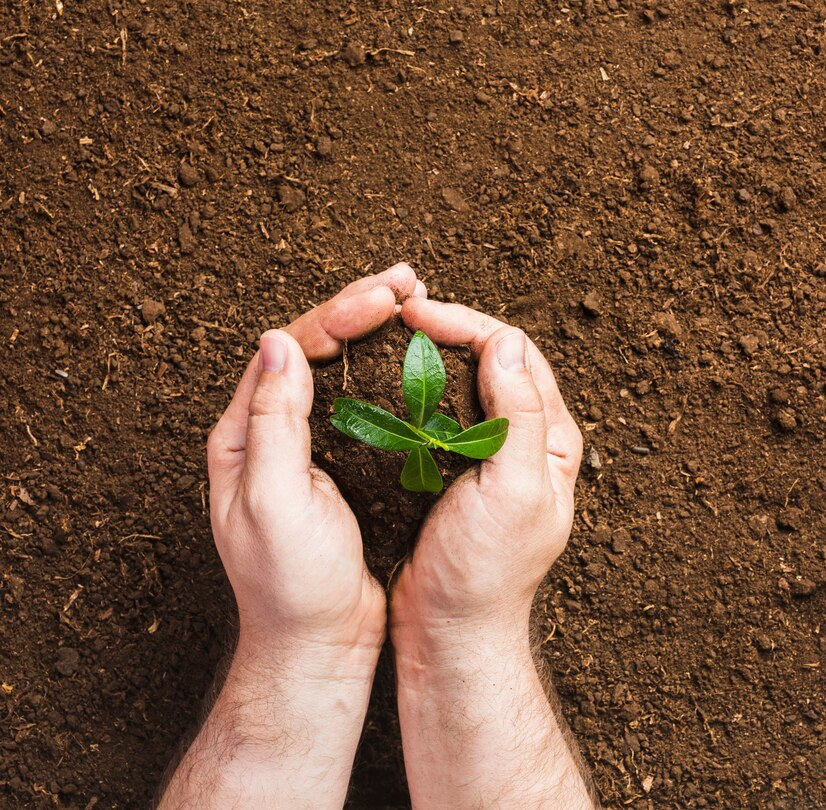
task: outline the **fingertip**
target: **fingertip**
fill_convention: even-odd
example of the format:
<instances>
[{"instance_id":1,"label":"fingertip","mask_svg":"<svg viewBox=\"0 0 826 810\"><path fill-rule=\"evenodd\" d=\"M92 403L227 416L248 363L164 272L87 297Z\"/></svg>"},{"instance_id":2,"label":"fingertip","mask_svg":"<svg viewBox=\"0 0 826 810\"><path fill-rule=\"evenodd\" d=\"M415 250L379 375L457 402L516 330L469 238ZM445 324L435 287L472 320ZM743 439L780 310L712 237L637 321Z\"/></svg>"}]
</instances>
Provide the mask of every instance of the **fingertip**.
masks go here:
<instances>
[{"instance_id":1,"label":"fingertip","mask_svg":"<svg viewBox=\"0 0 826 810\"><path fill-rule=\"evenodd\" d=\"M526 335L520 329L503 329L499 331L506 333L495 342L495 349L498 362L501 368L506 371L520 371L528 368L527 341Z\"/></svg>"},{"instance_id":2,"label":"fingertip","mask_svg":"<svg viewBox=\"0 0 826 810\"><path fill-rule=\"evenodd\" d=\"M401 262L394 265L376 276L375 280L392 290L397 300L401 301L414 294L418 280L412 267L407 262Z\"/></svg>"},{"instance_id":3,"label":"fingertip","mask_svg":"<svg viewBox=\"0 0 826 810\"><path fill-rule=\"evenodd\" d=\"M427 299L428 295L427 289L425 285L421 280L417 279L416 281L414 290L411 297L415 297Z\"/></svg>"},{"instance_id":4,"label":"fingertip","mask_svg":"<svg viewBox=\"0 0 826 810\"><path fill-rule=\"evenodd\" d=\"M522 330L511 327L502 327L488 339L480 354L478 372L478 383L481 402L488 416L503 417L513 419L525 414L542 415L544 424L544 410L542 397L534 379L528 360L527 337Z\"/></svg>"},{"instance_id":5,"label":"fingertip","mask_svg":"<svg viewBox=\"0 0 826 810\"><path fill-rule=\"evenodd\" d=\"M430 299L414 295L409 297L402 303L401 316L405 324L412 329L420 329L422 316L426 313L429 305L433 303Z\"/></svg>"},{"instance_id":6,"label":"fingertip","mask_svg":"<svg viewBox=\"0 0 826 810\"><path fill-rule=\"evenodd\" d=\"M286 363L289 346L283 338L279 330L270 330L261 335L259 342L259 367L261 372L268 372L279 373L283 370Z\"/></svg>"},{"instance_id":7,"label":"fingertip","mask_svg":"<svg viewBox=\"0 0 826 810\"><path fill-rule=\"evenodd\" d=\"M393 316L396 305L396 295L389 287L382 285L342 300L338 305L325 314L321 322L322 327L326 334L336 342L358 339L374 331ZM340 350L340 346L336 346L336 351L332 356Z\"/></svg>"}]
</instances>

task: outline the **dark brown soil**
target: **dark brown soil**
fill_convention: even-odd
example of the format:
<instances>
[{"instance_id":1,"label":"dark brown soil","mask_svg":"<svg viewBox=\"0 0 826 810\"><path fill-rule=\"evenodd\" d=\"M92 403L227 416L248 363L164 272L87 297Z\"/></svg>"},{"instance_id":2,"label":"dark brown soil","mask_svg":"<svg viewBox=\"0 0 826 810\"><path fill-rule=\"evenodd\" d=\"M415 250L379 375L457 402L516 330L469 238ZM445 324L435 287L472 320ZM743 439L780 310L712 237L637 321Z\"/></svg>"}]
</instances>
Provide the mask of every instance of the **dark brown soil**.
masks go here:
<instances>
[{"instance_id":1,"label":"dark brown soil","mask_svg":"<svg viewBox=\"0 0 826 810\"><path fill-rule=\"evenodd\" d=\"M0 8L0 572L4 608L0 625L0 804L5 808L145 808L179 740L194 724L226 645L231 603L209 533L204 444L262 330L287 321L354 278L404 259L414 265L436 298L460 300L522 325L546 352L587 441L573 540L543 590L544 647L567 713L609 808L824 808L823 616L826 521L826 262L824 4L819 0L598 0L473 4L194 2L45 2L2 0Z\"/></svg>"}]
</instances>

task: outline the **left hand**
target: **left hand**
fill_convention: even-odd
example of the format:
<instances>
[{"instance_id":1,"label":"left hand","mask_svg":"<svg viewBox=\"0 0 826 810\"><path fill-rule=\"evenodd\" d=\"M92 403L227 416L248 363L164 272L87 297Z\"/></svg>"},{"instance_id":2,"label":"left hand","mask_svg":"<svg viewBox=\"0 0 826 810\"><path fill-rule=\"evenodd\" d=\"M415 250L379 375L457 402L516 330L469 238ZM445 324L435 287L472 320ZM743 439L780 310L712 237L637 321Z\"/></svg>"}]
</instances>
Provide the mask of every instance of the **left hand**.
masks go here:
<instances>
[{"instance_id":1,"label":"left hand","mask_svg":"<svg viewBox=\"0 0 826 810\"><path fill-rule=\"evenodd\" d=\"M341 351L344 340L359 338L377 329L394 314L399 302L412 295L426 295L410 266L399 264L380 274L356 281L327 302L305 314L284 329L267 331L261 338L260 350L247 367L232 401L211 434L208 443L211 518L216 545L234 591L240 616L239 648L256 657L263 648L284 656L286 650L338 650L356 647L379 648L384 637L386 617L384 592L365 567L358 523L331 479L312 464L309 418L313 396L313 380L308 362L331 359Z\"/></svg>"}]
</instances>

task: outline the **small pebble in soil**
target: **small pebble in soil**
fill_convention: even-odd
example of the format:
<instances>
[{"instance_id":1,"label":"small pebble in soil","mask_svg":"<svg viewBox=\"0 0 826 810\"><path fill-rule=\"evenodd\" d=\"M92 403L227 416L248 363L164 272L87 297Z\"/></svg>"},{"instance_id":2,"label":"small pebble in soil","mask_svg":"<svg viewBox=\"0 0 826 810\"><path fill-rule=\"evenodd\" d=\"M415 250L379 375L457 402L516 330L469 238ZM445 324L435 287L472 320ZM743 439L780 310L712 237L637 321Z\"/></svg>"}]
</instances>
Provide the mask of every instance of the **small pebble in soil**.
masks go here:
<instances>
[{"instance_id":1,"label":"small pebble in soil","mask_svg":"<svg viewBox=\"0 0 826 810\"><path fill-rule=\"evenodd\" d=\"M300 209L304 204L306 200L306 196L302 190L288 184L282 184L278 186L277 192L279 201L287 213L294 213Z\"/></svg>"},{"instance_id":2,"label":"small pebble in soil","mask_svg":"<svg viewBox=\"0 0 826 810\"><path fill-rule=\"evenodd\" d=\"M444 187L441 191L442 198L449 208L454 211L462 213L471 210L468 203L457 189L449 187Z\"/></svg>"},{"instance_id":3,"label":"small pebble in soil","mask_svg":"<svg viewBox=\"0 0 826 810\"><path fill-rule=\"evenodd\" d=\"M786 432L792 432L797 428L798 424L797 419L793 411L789 409L781 409L775 418L776 423L780 429Z\"/></svg>"},{"instance_id":4,"label":"small pebble in soil","mask_svg":"<svg viewBox=\"0 0 826 810\"><path fill-rule=\"evenodd\" d=\"M797 198L793 189L788 186L784 186L780 191L777 201L777 206L780 211L788 212L794 209L797 204Z\"/></svg>"},{"instance_id":5,"label":"small pebble in soil","mask_svg":"<svg viewBox=\"0 0 826 810\"><path fill-rule=\"evenodd\" d=\"M793 579L789 583L789 590L793 596L802 597L808 597L814 594L817 589L817 584L812 580L805 577L798 577Z\"/></svg>"},{"instance_id":6,"label":"small pebble in soil","mask_svg":"<svg viewBox=\"0 0 826 810\"><path fill-rule=\"evenodd\" d=\"M746 355L751 356L755 354L759 347L759 338L753 335L744 335L738 341L741 348Z\"/></svg>"},{"instance_id":7,"label":"small pebble in soil","mask_svg":"<svg viewBox=\"0 0 826 810\"><path fill-rule=\"evenodd\" d=\"M764 633L757 633L753 638L753 642L755 647L762 652L771 652L774 647L774 643L770 637Z\"/></svg>"},{"instance_id":8,"label":"small pebble in soil","mask_svg":"<svg viewBox=\"0 0 826 810\"><path fill-rule=\"evenodd\" d=\"M657 169L649 164L643 164L640 169L638 176L641 187L645 190L650 189L659 184L660 180L660 175Z\"/></svg>"},{"instance_id":9,"label":"small pebble in soil","mask_svg":"<svg viewBox=\"0 0 826 810\"><path fill-rule=\"evenodd\" d=\"M587 458L587 462L590 468L594 470L598 470L602 469L602 464L599 453L595 448L591 447L589 450Z\"/></svg>"},{"instance_id":10,"label":"small pebble in soil","mask_svg":"<svg viewBox=\"0 0 826 810\"><path fill-rule=\"evenodd\" d=\"M315 146L316 152L319 157L326 158L331 157L333 148L332 140L329 136L323 135L317 138Z\"/></svg>"},{"instance_id":11,"label":"small pebble in soil","mask_svg":"<svg viewBox=\"0 0 826 810\"><path fill-rule=\"evenodd\" d=\"M599 294L595 291L591 289L584 297L581 303L582 307L586 314L592 317L598 317L602 312L602 302Z\"/></svg>"}]
</instances>

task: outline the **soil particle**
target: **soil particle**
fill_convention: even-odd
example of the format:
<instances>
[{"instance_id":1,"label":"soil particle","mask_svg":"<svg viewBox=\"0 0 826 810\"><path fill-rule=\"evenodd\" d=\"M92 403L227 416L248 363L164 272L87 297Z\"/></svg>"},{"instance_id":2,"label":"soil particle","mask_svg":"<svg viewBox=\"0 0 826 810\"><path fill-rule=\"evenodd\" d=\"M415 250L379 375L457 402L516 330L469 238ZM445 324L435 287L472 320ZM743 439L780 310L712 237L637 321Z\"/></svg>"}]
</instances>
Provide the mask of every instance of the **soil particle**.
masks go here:
<instances>
[{"instance_id":1,"label":"soil particle","mask_svg":"<svg viewBox=\"0 0 826 810\"><path fill-rule=\"evenodd\" d=\"M301 209L306 200L306 195L302 190L294 186L287 184L282 184L278 186L277 192L279 201L287 213L294 213Z\"/></svg>"},{"instance_id":2,"label":"soil particle","mask_svg":"<svg viewBox=\"0 0 826 810\"><path fill-rule=\"evenodd\" d=\"M456 212L464 213L470 211L470 206L459 190L451 187L444 187L441 191L442 198L449 208Z\"/></svg>"},{"instance_id":3,"label":"soil particle","mask_svg":"<svg viewBox=\"0 0 826 810\"><path fill-rule=\"evenodd\" d=\"M461 30L456 29L449 31L449 40L450 44L455 45L461 44L464 40L464 34Z\"/></svg>"},{"instance_id":4,"label":"soil particle","mask_svg":"<svg viewBox=\"0 0 826 810\"><path fill-rule=\"evenodd\" d=\"M779 411L775 418L775 420L780 429L786 432L792 432L798 427L798 421L796 415L791 409L785 408Z\"/></svg>"},{"instance_id":5,"label":"soil particle","mask_svg":"<svg viewBox=\"0 0 826 810\"><path fill-rule=\"evenodd\" d=\"M771 652L774 648L774 643L770 637L766 634L758 631L753 638L753 642L755 647L762 652L766 653Z\"/></svg>"},{"instance_id":6,"label":"soil particle","mask_svg":"<svg viewBox=\"0 0 826 810\"><path fill-rule=\"evenodd\" d=\"M653 320L654 326L665 335L676 340L680 340L683 335L683 329L672 312L664 311L655 314Z\"/></svg>"},{"instance_id":7,"label":"soil particle","mask_svg":"<svg viewBox=\"0 0 826 810\"><path fill-rule=\"evenodd\" d=\"M364 65L366 61L366 55L364 47L357 43L348 43L342 50L340 55L347 65L353 68L359 67Z\"/></svg>"},{"instance_id":8,"label":"soil particle","mask_svg":"<svg viewBox=\"0 0 826 810\"><path fill-rule=\"evenodd\" d=\"M788 389L784 387L773 387L769 393L769 398L771 402L781 405L787 405L791 400L791 395Z\"/></svg>"},{"instance_id":9,"label":"soil particle","mask_svg":"<svg viewBox=\"0 0 826 810\"><path fill-rule=\"evenodd\" d=\"M188 222L184 222L179 225L178 234L178 240L181 253L185 255L190 254L195 250L196 245L196 241L189 223Z\"/></svg>"},{"instance_id":10,"label":"soil particle","mask_svg":"<svg viewBox=\"0 0 826 810\"><path fill-rule=\"evenodd\" d=\"M76 672L80 665L80 653L77 649L70 647L61 647L57 652L57 656L55 668L58 673L67 677L72 675Z\"/></svg>"},{"instance_id":11,"label":"soil particle","mask_svg":"<svg viewBox=\"0 0 826 810\"><path fill-rule=\"evenodd\" d=\"M592 317L597 317L603 312L603 307L601 298L597 292L592 290L586 294L581 303L586 314Z\"/></svg>"},{"instance_id":12,"label":"soil particle","mask_svg":"<svg viewBox=\"0 0 826 810\"><path fill-rule=\"evenodd\" d=\"M332 140L329 136L323 135L316 138L315 149L319 157L328 158L332 156L333 148L333 144Z\"/></svg>"},{"instance_id":13,"label":"soil particle","mask_svg":"<svg viewBox=\"0 0 826 810\"><path fill-rule=\"evenodd\" d=\"M785 186L781 188L777 201L777 205L780 210L785 212L792 211L797 205L797 197L793 189L789 186Z\"/></svg>"},{"instance_id":14,"label":"soil particle","mask_svg":"<svg viewBox=\"0 0 826 810\"><path fill-rule=\"evenodd\" d=\"M166 313L166 308L163 302L155 299L147 298L143 300L141 307L141 315L145 324L149 325L154 323L162 316Z\"/></svg>"},{"instance_id":15,"label":"soil particle","mask_svg":"<svg viewBox=\"0 0 826 810\"><path fill-rule=\"evenodd\" d=\"M631 543L631 535L628 529L620 528L613 532L611 542L612 550L616 553L623 553L627 551Z\"/></svg>"},{"instance_id":16,"label":"soil particle","mask_svg":"<svg viewBox=\"0 0 826 810\"><path fill-rule=\"evenodd\" d=\"M789 581L789 589L793 596L802 597L809 597L815 594L818 585L813 581L805 577L797 577Z\"/></svg>"},{"instance_id":17,"label":"soil particle","mask_svg":"<svg viewBox=\"0 0 826 810\"><path fill-rule=\"evenodd\" d=\"M759 347L759 340L757 336L751 335L744 335L738 341L740 346L744 353L750 356L755 354Z\"/></svg>"},{"instance_id":18,"label":"soil particle","mask_svg":"<svg viewBox=\"0 0 826 810\"><path fill-rule=\"evenodd\" d=\"M602 463L599 452L592 446L588 451L586 460L589 467L594 470L598 470L602 469Z\"/></svg>"},{"instance_id":19,"label":"soil particle","mask_svg":"<svg viewBox=\"0 0 826 810\"><path fill-rule=\"evenodd\" d=\"M186 187L194 187L201 179L201 175L199 171L188 162L182 162L179 169L179 179L182 185Z\"/></svg>"},{"instance_id":20,"label":"soil particle","mask_svg":"<svg viewBox=\"0 0 826 810\"><path fill-rule=\"evenodd\" d=\"M55 134L57 130L57 125L52 121L47 119L42 122L40 127L40 131L43 137L47 138Z\"/></svg>"},{"instance_id":21,"label":"soil particle","mask_svg":"<svg viewBox=\"0 0 826 810\"><path fill-rule=\"evenodd\" d=\"M652 189L658 185L660 181L660 173L656 168L649 164L643 164L640 168L638 174L640 185L644 190Z\"/></svg>"}]
</instances>

